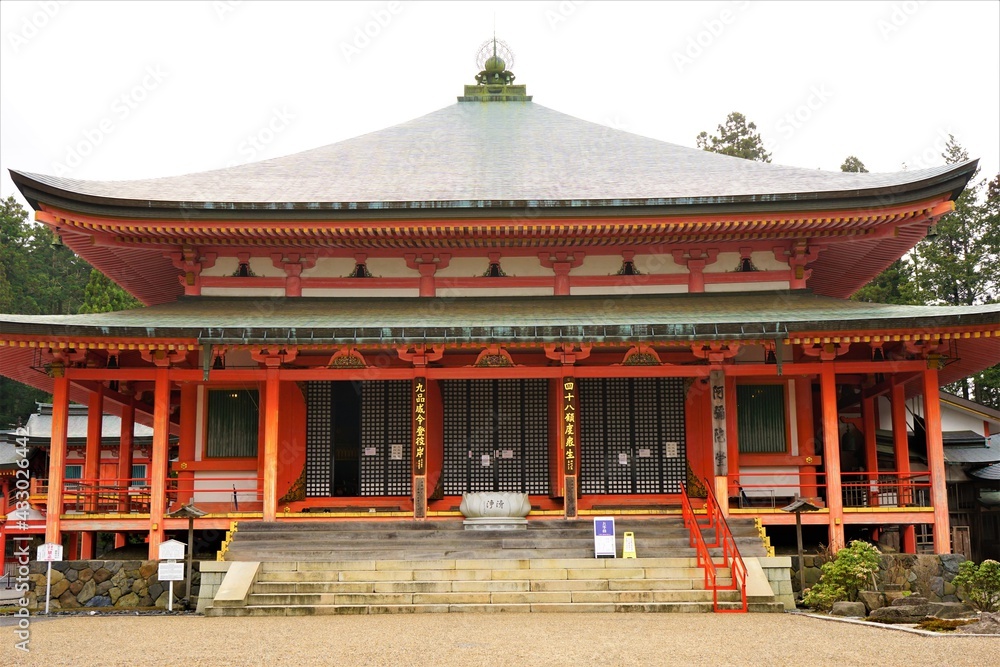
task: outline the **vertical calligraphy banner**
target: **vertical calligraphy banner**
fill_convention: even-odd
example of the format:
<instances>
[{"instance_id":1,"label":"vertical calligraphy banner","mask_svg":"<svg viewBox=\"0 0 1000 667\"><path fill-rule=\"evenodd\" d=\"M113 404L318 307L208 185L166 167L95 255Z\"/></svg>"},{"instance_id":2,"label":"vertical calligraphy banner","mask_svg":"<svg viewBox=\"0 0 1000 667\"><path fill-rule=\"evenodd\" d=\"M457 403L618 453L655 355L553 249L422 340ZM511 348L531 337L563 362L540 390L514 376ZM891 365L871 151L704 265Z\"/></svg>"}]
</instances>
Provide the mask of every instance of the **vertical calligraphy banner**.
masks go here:
<instances>
[{"instance_id":1,"label":"vertical calligraphy banner","mask_svg":"<svg viewBox=\"0 0 1000 667\"><path fill-rule=\"evenodd\" d=\"M427 515L426 462L427 456L427 429L426 378L419 377L414 379L413 386L412 420L413 428L413 465L413 481L414 519L425 519Z\"/></svg>"},{"instance_id":2,"label":"vertical calligraphy banner","mask_svg":"<svg viewBox=\"0 0 1000 667\"><path fill-rule=\"evenodd\" d=\"M414 379L413 390L413 475L426 475L427 430L426 393L426 378L419 377Z\"/></svg>"},{"instance_id":3,"label":"vertical calligraphy banner","mask_svg":"<svg viewBox=\"0 0 1000 667\"><path fill-rule=\"evenodd\" d=\"M576 391L575 378L565 376L563 380L562 391L561 409L562 419L561 430L564 455L564 471L566 475L574 476L578 474L578 429Z\"/></svg>"},{"instance_id":4,"label":"vertical calligraphy banner","mask_svg":"<svg viewBox=\"0 0 1000 667\"><path fill-rule=\"evenodd\" d=\"M725 374L720 370L714 370L709 373L711 397L712 429L713 456L715 464L715 476L728 476L726 413Z\"/></svg>"}]
</instances>

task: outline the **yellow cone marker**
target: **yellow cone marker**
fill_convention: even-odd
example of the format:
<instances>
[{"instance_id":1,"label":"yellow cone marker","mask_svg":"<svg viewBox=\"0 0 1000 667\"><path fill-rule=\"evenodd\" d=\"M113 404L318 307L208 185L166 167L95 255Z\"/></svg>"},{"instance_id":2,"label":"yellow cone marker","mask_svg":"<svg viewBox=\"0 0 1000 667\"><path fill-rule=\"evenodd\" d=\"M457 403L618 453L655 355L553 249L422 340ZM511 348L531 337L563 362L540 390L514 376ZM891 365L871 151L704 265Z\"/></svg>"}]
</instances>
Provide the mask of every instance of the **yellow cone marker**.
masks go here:
<instances>
[{"instance_id":1,"label":"yellow cone marker","mask_svg":"<svg viewBox=\"0 0 1000 667\"><path fill-rule=\"evenodd\" d=\"M633 532L624 532L623 549L623 559L629 559L627 558L635 559L636 557L634 534Z\"/></svg>"}]
</instances>

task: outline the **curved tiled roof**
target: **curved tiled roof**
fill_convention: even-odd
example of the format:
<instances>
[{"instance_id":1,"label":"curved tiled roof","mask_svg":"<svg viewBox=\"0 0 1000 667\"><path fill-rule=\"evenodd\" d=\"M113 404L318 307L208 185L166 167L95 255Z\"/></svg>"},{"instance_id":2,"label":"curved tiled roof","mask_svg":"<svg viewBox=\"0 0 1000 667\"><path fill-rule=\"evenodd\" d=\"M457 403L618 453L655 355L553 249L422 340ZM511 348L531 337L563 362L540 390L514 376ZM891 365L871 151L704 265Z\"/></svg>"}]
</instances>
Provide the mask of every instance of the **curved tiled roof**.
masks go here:
<instances>
[{"instance_id":1,"label":"curved tiled roof","mask_svg":"<svg viewBox=\"0 0 1000 667\"><path fill-rule=\"evenodd\" d=\"M953 178L964 176L959 191L975 168L975 161L914 171L882 174L833 172L760 163L681 146L590 123L531 102L461 102L396 126L293 155L201 173L133 181L88 181L13 171L14 180L34 206L46 194L97 204L155 208L185 208L217 211L310 209L317 210L483 208L515 206L564 207L637 207L708 204L803 202L867 197L894 198L933 182L954 190Z\"/></svg>"}]
</instances>

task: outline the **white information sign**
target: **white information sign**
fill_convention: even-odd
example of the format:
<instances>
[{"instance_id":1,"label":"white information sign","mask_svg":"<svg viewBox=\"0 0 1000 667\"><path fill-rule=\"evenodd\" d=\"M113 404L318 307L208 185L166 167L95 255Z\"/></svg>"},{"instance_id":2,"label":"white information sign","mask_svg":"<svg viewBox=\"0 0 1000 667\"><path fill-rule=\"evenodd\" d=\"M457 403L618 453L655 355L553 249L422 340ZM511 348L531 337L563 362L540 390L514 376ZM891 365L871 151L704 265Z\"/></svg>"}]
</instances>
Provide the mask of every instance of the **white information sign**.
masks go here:
<instances>
[{"instance_id":1,"label":"white information sign","mask_svg":"<svg viewBox=\"0 0 1000 667\"><path fill-rule=\"evenodd\" d=\"M647 448L640 448L638 451L638 456L641 458L647 458L651 457L651 449Z\"/></svg>"},{"instance_id":2,"label":"white information sign","mask_svg":"<svg viewBox=\"0 0 1000 667\"><path fill-rule=\"evenodd\" d=\"M615 523L613 517L594 517L594 535L595 557L609 556L616 559Z\"/></svg>"},{"instance_id":3,"label":"white information sign","mask_svg":"<svg viewBox=\"0 0 1000 667\"><path fill-rule=\"evenodd\" d=\"M185 550L185 544L176 540L167 540L159 545L158 552L158 560L180 560L184 558Z\"/></svg>"},{"instance_id":4,"label":"white information sign","mask_svg":"<svg viewBox=\"0 0 1000 667\"><path fill-rule=\"evenodd\" d=\"M621 465L628 465L628 454L624 452L620 452L618 455L618 463Z\"/></svg>"},{"instance_id":5,"label":"white information sign","mask_svg":"<svg viewBox=\"0 0 1000 667\"><path fill-rule=\"evenodd\" d=\"M37 550L37 561L44 562L63 561L63 547L61 544L53 543L46 543L39 546Z\"/></svg>"},{"instance_id":6,"label":"white information sign","mask_svg":"<svg viewBox=\"0 0 1000 667\"><path fill-rule=\"evenodd\" d=\"M511 449L504 449L501 453L501 458L506 459L514 459L514 451Z\"/></svg>"},{"instance_id":7,"label":"white information sign","mask_svg":"<svg viewBox=\"0 0 1000 667\"><path fill-rule=\"evenodd\" d=\"M668 458L677 458L679 455L679 442L665 442L665 456Z\"/></svg>"},{"instance_id":8,"label":"white information sign","mask_svg":"<svg viewBox=\"0 0 1000 667\"><path fill-rule=\"evenodd\" d=\"M160 581L180 581L184 579L184 563L162 562L158 566L158 572L157 576Z\"/></svg>"},{"instance_id":9,"label":"white information sign","mask_svg":"<svg viewBox=\"0 0 1000 667\"><path fill-rule=\"evenodd\" d=\"M394 444L390 446L390 460L402 460L403 454L403 444Z\"/></svg>"},{"instance_id":10,"label":"white information sign","mask_svg":"<svg viewBox=\"0 0 1000 667\"><path fill-rule=\"evenodd\" d=\"M376 456L376 448L374 447L365 447L363 452L364 456Z\"/></svg>"},{"instance_id":11,"label":"white information sign","mask_svg":"<svg viewBox=\"0 0 1000 667\"><path fill-rule=\"evenodd\" d=\"M490 456L487 454L483 454L481 457L481 463L483 467L489 467L491 462Z\"/></svg>"}]
</instances>

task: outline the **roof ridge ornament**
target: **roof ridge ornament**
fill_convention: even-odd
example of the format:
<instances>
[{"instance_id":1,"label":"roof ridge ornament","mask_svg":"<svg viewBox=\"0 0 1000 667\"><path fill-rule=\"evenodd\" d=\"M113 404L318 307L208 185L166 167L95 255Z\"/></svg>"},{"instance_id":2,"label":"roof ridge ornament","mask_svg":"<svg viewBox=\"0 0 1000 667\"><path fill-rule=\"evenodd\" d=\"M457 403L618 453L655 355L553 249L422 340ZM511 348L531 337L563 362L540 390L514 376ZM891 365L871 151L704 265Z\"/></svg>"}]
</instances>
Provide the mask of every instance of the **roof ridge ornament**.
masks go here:
<instances>
[{"instance_id":1,"label":"roof ridge ornament","mask_svg":"<svg viewBox=\"0 0 1000 667\"><path fill-rule=\"evenodd\" d=\"M531 97L526 92L526 85L512 85L516 77L510 69L514 62L514 53L504 41L497 38L495 35L481 44L477 52L476 63L480 71L475 77L477 85L466 85L464 95L457 98L461 102L531 101Z\"/></svg>"}]
</instances>

